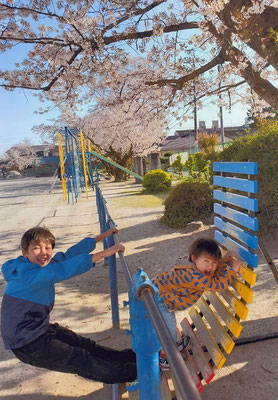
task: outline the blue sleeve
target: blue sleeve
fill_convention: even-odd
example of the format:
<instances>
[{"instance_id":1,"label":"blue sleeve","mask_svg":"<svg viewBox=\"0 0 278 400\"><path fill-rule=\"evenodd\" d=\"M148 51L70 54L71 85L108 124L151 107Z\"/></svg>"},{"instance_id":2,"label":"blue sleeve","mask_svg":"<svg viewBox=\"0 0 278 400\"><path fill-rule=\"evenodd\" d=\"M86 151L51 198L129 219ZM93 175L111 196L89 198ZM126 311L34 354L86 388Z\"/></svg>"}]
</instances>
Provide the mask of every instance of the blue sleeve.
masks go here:
<instances>
[{"instance_id":1,"label":"blue sleeve","mask_svg":"<svg viewBox=\"0 0 278 400\"><path fill-rule=\"evenodd\" d=\"M96 265L92 261L92 256L88 254L82 254L77 256L76 256L59 263L50 263L44 267L40 268L40 270L33 279L30 283L30 287L38 287L47 283L57 283L68 279L73 277L84 273L88 271Z\"/></svg>"},{"instance_id":2,"label":"blue sleeve","mask_svg":"<svg viewBox=\"0 0 278 400\"><path fill-rule=\"evenodd\" d=\"M91 253L95 248L96 244L95 240L96 239L87 237L82 240L78 243L70 247L65 253L61 252L56 253L54 257L53 256L52 261L56 262L60 262L76 256L78 255Z\"/></svg>"}]
</instances>

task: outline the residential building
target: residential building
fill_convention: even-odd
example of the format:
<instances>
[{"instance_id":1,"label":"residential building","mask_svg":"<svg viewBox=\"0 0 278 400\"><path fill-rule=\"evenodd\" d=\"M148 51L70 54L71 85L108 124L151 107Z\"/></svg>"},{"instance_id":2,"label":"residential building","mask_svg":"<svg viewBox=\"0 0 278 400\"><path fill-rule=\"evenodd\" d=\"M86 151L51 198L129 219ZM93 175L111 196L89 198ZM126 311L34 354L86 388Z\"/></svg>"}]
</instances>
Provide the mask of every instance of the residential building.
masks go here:
<instances>
[{"instance_id":1,"label":"residential building","mask_svg":"<svg viewBox=\"0 0 278 400\"><path fill-rule=\"evenodd\" d=\"M176 130L174 134L170 136L166 137L162 143L161 151L163 156L168 153L173 153L170 157L170 164L172 164L179 154L181 157L181 161L184 163L187 159L189 155L199 151L197 139L195 138L195 134L194 129L186 129L184 130ZM256 130L253 128L249 129L247 125L239 126L224 127L224 146L232 141L238 137L247 135L247 127L251 134ZM198 133L207 132L205 133L212 134L216 133L219 137L219 149L221 149L223 145L221 138L221 130L218 121L212 121L212 124L210 128L207 128L205 121L199 121L199 126Z\"/></svg>"}]
</instances>

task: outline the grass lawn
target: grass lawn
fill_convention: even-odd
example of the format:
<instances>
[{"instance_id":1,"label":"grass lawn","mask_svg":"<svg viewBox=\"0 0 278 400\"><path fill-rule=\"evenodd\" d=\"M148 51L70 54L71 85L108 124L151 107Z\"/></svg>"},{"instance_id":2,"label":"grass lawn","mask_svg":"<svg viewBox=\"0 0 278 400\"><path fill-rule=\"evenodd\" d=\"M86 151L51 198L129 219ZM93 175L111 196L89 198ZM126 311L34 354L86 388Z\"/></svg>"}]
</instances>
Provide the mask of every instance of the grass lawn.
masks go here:
<instances>
[{"instance_id":1,"label":"grass lawn","mask_svg":"<svg viewBox=\"0 0 278 400\"><path fill-rule=\"evenodd\" d=\"M151 194L140 193L140 192L136 193L132 192L127 194L123 196L115 198L110 200L116 203L121 206L126 207L139 208L137 207L145 208L158 207L162 205L164 200L165 200L169 193L167 192L163 192Z\"/></svg>"}]
</instances>

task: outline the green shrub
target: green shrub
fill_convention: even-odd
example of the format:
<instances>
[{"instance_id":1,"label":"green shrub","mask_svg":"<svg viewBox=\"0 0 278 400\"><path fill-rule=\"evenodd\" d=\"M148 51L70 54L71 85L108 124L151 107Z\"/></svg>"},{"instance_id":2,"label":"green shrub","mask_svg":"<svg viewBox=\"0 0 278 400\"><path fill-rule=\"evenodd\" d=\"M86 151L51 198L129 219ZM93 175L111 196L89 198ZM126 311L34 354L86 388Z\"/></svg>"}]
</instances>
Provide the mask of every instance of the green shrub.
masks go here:
<instances>
[{"instance_id":1,"label":"green shrub","mask_svg":"<svg viewBox=\"0 0 278 400\"><path fill-rule=\"evenodd\" d=\"M181 228L179 227L184 227L189 223L198 220L203 220L210 216L213 210L212 188L210 184L204 181L188 179L175 187L165 201L165 211L161 221L167 226Z\"/></svg>"},{"instance_id":2,"label":"green shrub","mask_svg":"<svg viewBox=\"0 0 278 400\"><path fill-rule=\"evenodd\" d=\"M193 179L203 178L208 181L210 177L210 169L211 161L206 158L202 152L197 152L197 153L190 155L189 156L185 163L185 165L187 168L189 172L190 177L195 178Z\"/></svg>"},{"instance_id":3,"label":"green shrub","mask_svg":"<svg viewBox=\"0 0 278 400\"><path fill-rule=\"evenodd\" d=\"M236 139L233 143L226 148L218 155L219 161L258 161L258 192L259 211L258 216L259 220L260 232L272 228L277 227L278 223L278 123L274 124L273 121L263 121L259 126L258 133L240 138Z\"/></svg>"},{"instance_id":4,"label":"green shrub","mask_svg":"<svg viewBox=\"0 0 278 400\"><path fill-rule=\"evenodd\" d=\"M168 190L171 186L171 179L170 175L166 172L160 169L156 170L153 170L145 174L142 185L147 190L151 192L156 192Z\"/></svg>"},{"instance_id":5,"label":"green shrub","mask_svg":"<svg viewBox=\"0 0 278 400\"><path fill-rule=\"evenodd\" d=\"M174 168L174 172L179 175L182 176L183 169L184 165L181 161L181 157L179 154L173 163L172 163L171 167Z\"/></svg>"}]
</instances>

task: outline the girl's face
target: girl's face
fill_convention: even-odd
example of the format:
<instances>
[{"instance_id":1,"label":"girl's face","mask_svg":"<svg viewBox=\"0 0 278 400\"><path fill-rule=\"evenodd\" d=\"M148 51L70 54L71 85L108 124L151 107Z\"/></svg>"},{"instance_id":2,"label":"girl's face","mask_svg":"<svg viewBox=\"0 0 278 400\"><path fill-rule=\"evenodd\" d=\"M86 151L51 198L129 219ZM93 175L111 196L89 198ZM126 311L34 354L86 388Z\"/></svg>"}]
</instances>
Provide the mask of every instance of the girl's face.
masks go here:
<instances>
[{"instance_id":1,"label":"girl's face","mask_svg":"<svg viewBox=\"0 0 278 400\"><path fill-rule=\"evenodd\" d=\"M191 257L192 260L200 272L207 276L212 276L216 270L217 268L218 262L219 260L205 252L203 252L197 257L196 258L193 254Z\"/></svg>"}]
</instances>

